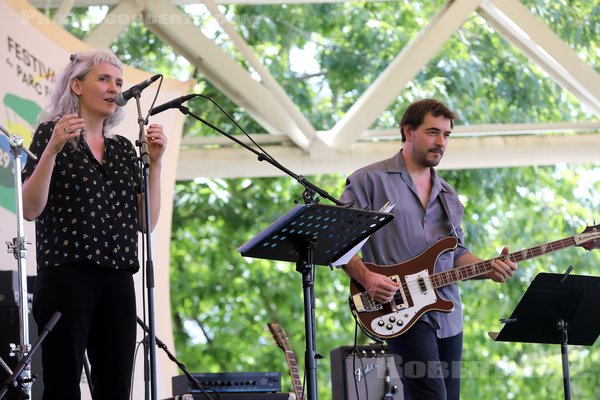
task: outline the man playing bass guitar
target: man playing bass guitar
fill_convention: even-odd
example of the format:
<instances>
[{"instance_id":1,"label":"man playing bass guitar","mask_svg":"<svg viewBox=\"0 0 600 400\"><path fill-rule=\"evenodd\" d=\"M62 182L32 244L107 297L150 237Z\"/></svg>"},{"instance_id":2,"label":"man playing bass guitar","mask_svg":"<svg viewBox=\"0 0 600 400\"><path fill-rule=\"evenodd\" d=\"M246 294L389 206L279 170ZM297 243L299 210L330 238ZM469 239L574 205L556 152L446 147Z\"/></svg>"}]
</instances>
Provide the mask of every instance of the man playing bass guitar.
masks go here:
<instances>
[{"instance_id":1,"label":"man playing bass guitar","mask_svg":"<svg viewBox=\"0 0 600 400\"><path fill-rule=\"evenodd\" d=\"M436 174L434 167L438 165L446 149L456 116L448 107L436 100L424 99L411 104L404 113L400 125L403 148L392 157L360 169L349 176L341 200L346 203L354 202L360 208L378 210L388 202L394 204L392 221L374 234L362 249L362 259L355 255L344 268L345 272L363 287L372 300L383 305L390 304L418 302L415 298L398 298L403 282L394 281L390 276L370 270L364 262L384 266L396 264L410 260L444 237L454 236L458 242L441 253L435 261L435 273L480 262L464 244L461 224L464 208L453 188ZM430 311L416 316L409 329L397 336L379 336L386 339L390 349L401 357L402 361L398 371L403 381L406 399L458 399L460 395L460 366L462 359L463 326L461 302L457 284L453 283L439 288L439 296L455 304L451 312ZM507 257L500 257L491 262L492 270L478 276L502 283L514 275L518 265ZM392 320L384 322L379 321L383 332L395 328L399 321ZM429 291L426 282L419 277L414 280L424 294ZM403 370L406 362L415 370L411 371ZM506 246L501 254L509 254Z\"/></svg>"}]
</instances>

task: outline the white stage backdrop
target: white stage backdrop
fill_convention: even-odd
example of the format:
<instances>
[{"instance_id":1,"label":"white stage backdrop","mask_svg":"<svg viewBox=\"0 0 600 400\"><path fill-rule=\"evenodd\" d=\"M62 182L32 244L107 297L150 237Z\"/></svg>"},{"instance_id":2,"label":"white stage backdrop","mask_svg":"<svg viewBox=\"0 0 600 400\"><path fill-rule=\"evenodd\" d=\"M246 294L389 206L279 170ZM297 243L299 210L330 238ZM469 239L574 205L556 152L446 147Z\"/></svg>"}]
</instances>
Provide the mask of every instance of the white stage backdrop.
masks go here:
<instances>
[{"instance_id":1,"label":"white stage backdrop","mask_svg":"<svg viewBox=\"0 0 600 400\"><path fill-rule=\"evenodd\" d=\"M0 0L0 15L2 19L0 26L0 39L2 46L0 65L0 99L2 106L0 113L0 124L12 134L21 136L28 148L35 127L37 115L45 104L47 95L55 76L68 63L70 54L77 51L89 50L88 46L59 27L23 0ZM159 223L152 235L155 283L156 334L170 349L174 349L171 326L169 292L169 250L174 183L183 121L183 115L174 109L151 118L151 122L163 124L168 137L168 148L163 161L162 190L162 208ZM0 134L0 222L0 245L5 246L0 251L0 270L17 270L17 261L4 244L17 236L16 199L14 185L14 162L5 136ZM180 374L175 365L163 354L162 350L157 349L157 377L158 397L163 398L169 397L171 392L170 377ZM138 134L137 111L134 99L126 105L126 119L114 130L135 142ZM192 83L165 79L156 105L190 92ZM26 260L28 275L36 275L34 224L26 221L24 234L31 243L28 248ZM139 350L136 362L133 399L144 398L144 387L142 349ZM153 75L152 71L146 72L127 67L124 74L125 88L142 81ZM146 114L158 87L158 81L144 91L142 98L142 111ZM136 289L138 300L138 313L141 317L143 306L140 300L147 290L140 271L136 276ZM83 399L90 399L89 392L83 384ZM138 333L139 340L143 337L141 328Z\"/></svg>"}]
</instances>

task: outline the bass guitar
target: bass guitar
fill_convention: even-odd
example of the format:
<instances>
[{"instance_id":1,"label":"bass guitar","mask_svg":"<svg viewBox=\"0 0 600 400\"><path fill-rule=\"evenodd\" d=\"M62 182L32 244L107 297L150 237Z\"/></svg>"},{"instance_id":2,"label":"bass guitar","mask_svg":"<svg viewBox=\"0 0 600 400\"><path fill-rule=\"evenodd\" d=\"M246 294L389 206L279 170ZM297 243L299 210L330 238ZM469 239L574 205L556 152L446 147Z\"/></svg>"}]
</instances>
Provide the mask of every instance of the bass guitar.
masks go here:
<instances>
[{"instance_id":1,"label":"bass guitar","mask_svg":"<svg viewBox=\"0 0 600 400\"><path fill-rule=\"evenodd\" d=\"M303 386L300 379L296 360L287 335L280 324L268 322L267 325L277 345L284 351L289 370L292 380L295 395L297 400L303 400Z\"/></svg>"},{"instance_id":2,"label":"bass guitar","mask_svg":"<svg viewBox=\"0 0 600 400\"><path fill-rule=\"evenodd\" d=\"M472 264L455 268L444 272L434 273L435 264L442 253L454 249L457 245L457 238L447 237L439 240L414 258L398 264L387 266L365 263L366 267L371 271L382 274L399 283L400 287L391 302L384 304L375 301L359 283L351 278L349 303L353 316L367 335L373 338L386 339L398 336L405 332L424 314L432 310L446 312L453 311L454 303L441 297L438 293L438 288L485 274L493 270L492 261L503 259L518 262L577 245L591 251L600 245L600 225L586 227L581 234Z\"/></svg>"}]
</instances>

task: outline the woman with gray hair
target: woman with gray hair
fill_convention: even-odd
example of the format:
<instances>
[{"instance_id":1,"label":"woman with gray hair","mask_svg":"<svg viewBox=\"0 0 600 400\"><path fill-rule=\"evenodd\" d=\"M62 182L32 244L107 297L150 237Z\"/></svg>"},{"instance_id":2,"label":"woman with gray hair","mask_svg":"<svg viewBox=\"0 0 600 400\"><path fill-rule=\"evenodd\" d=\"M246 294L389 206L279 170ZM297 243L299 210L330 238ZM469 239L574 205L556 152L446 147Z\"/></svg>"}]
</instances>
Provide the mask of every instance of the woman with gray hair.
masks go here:
<instances>
[{"instance_id":1,"label":"woman with gray hair","mask_svg":"<svg viewBox=\"0 0 600 400\"><path fill-rule=\"evenodd\" d=\"M34 134L30 149L38 158L37 164L27 163L23 171L23 209L25 219L36 221L36 251L38 274L34 288L33 314L39 328L44 327L54 312L59 311L63 315L43 343L44 400L80 400L79 384L86 349L90 360L94 399L128 400L130 392L136 333L135 293L132 276L140 267L138 257L138 231L144 229L143 197L140 185L141 174L135 149L128 139L111 131L123 119L123 111L115 102L115 97L122 89L123 64L109 49L72 54L68 65L57 79L51 93L48 106L41 115L41 123ZM146 135L150 162L149 184L151 229L156 225L160 209L160 182L161 162L167 140L160 125L149 124Z\"/></svg>"}]
</instances>

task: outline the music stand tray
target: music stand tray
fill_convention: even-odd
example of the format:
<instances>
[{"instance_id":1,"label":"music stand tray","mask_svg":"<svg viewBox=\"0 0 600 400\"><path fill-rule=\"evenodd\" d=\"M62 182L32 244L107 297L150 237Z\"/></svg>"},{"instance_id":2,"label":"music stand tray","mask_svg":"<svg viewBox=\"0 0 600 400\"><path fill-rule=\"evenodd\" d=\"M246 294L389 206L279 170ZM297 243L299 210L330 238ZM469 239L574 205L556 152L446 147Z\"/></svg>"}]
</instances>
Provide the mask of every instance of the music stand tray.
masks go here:
<instances>
[{"instance_id":1,"label":"music stand tray","mask_svg":"<svg viewBox=\"0 0 600 400\"><path fill-rule=\"evenodd\" d=\"M304 306L305 338L306 343L305 362L306 389L305 400L317 400L316 347L314 284L314 265L332 265L341 258L354 251L363 240L393 219L392 214L345 207L325 205L314 203L294 207L238 249L241 254L246 257L295 262L297 271L302 274Z\"/></svg>"},{"instance_id":2,"label":"music stand tray","mask_svg":"<svg viewBox=\"0 0 600 400\"><path fill-rule=\"evenodd\" d=\"M490 333L490 337L496 341L554 344L560 344L563 364L563 379L565 399L570 399L570 383L568 369L568 344L590 346L594 344L600 332L600 277L545 273L541 273L536 276L510 317L502 320L505 324L498 334Z\"/></svg>"},{"instance_id":3,"label":"music stand tray","mask_svg":"<svg viewBox=\"0 0 600 400\"><path fill-rule=\"evenodd\" d=\"M336 206L317 204L299 205L290 210L250 240L238 248L239 253L246 257L295 262L304 259L306 247L312 242L314 265L330 265L341 257L363 240L393 219L393 214Z\"/></svg>"}]
</instances>

